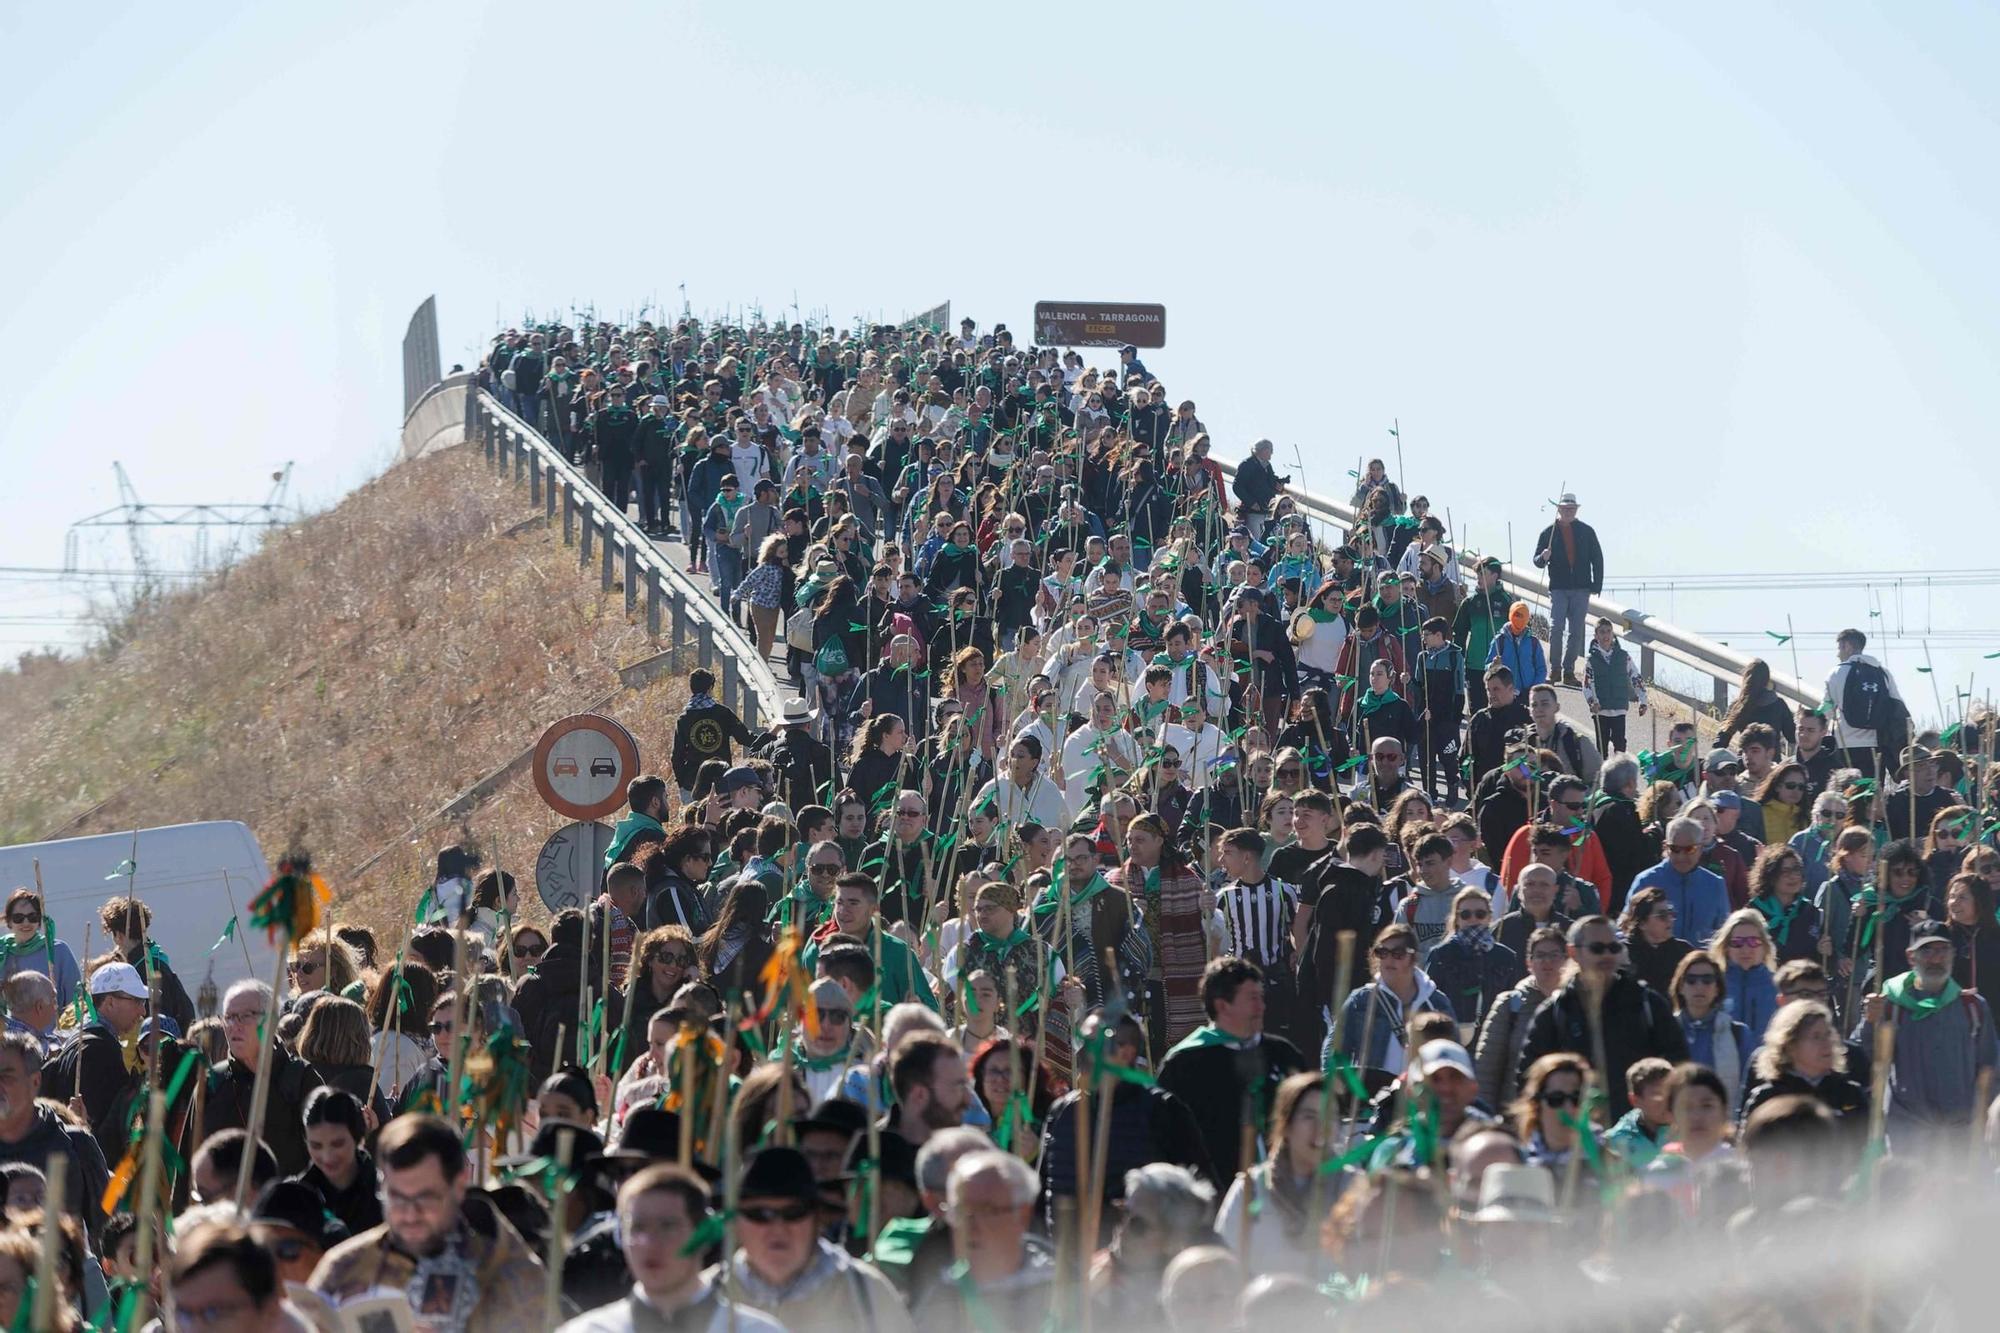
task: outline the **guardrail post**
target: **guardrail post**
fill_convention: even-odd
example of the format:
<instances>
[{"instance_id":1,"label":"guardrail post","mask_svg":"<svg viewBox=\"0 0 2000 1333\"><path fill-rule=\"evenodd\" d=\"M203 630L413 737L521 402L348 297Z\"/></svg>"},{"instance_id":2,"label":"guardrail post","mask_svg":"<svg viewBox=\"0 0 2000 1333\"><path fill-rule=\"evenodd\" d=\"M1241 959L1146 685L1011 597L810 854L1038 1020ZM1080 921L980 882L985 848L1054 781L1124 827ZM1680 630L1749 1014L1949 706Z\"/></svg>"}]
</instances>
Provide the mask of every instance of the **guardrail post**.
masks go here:
<instances>
[{"instance_id":1,"label":"guardrail post","mask_svg":"<svg viewBox=\"0 0 2000 1333\"><path fill-rule=\"evenodd\" d=\"M1718 676L1712 678L1714 707L1719 714L1726 714L1729 702L1727 682Z\"/></svg>"},{"instance_id":2,"label":"guardrail post","mask_svg":"<svg viewBox=\"0 0 2000 1333\"><path fill-rule=\"evenodd\" d=\"M697 622L698 651L697 656L698 664L703 667L712 667L714 660L714 626L704 619Z\"/></svg>"},{"instance_id":3,"label":"guardrail post","mask_svg":"<svg viewBox=\"0 0 2000 1333\"><path fill-rule=\"evenodd\" d=\"M1649 684L1655 682L1656 668L1656 653L1651 644L1641 646L1640 657L1640 669L1642 680Z\"/></svg>"},{"instance_id":4,"label":"guardrail post","mask_svg":"<svg viewBox=\"0 0 2000 1333\"><path fill-rule=\"evenodd\" d=\"M684 645L687 616L687 609L685 596L679 583L673 583L671 587L669 609L671 620L669 641L678 662Z\"/></svg>"},{"instance_id":5,"label":"guardrail post","mask_svg":"<svg viewBox=\"0 0 2000 1333\"><path fill-rule=\"evenodd\" d=\"M490 466L497 466L496 445L493 417L482 405L478 416L478 436L481 441L483 453Z\"/></svg>"},{"instance_id":6,"label":"guardrail post","mask_svg":"<svg viewBox=\"0 0 2000 1333\"><path fill-rule=\"evenodd\" d=\"M741 679L739 663L734 654L723 655L721 662L721 698L735 707L747 726L754 726L748 710L740 706L739 693L749 693L740 689Z\"/></svg>"},{"instance_id":7,"label":"guardrail post","mask_svg":"<svg viewBox=\"0 0 2000 1333\"><path fill-rule=\"evenodd\" d=\"M646 610L648 634L657 640L661 631L662 612L660 578L658 569L650 567L646 570L647 605Z\"/></svg>"},{"instance_id":8,"label":"guardrail post","mask_svg":"<svg viewBox=\"0 0 2000 1333\"><path fill-rule=\"evenodd\" d=\"M557 500L556 492L558 485L557 470L553 462L546 464L547 479L545 491L545 518L552 520L555 516Z\"/></svg>"},{"instance_id":9,"label":"guardrail post","mask_svg":"<svg viewBox=\"0 0 2000 1333\"><path fill-rule=\"evenodd\" d=\"M575 538L574 530L575 514L575 493L574 486L566 482L563 487L562 509L563 540L565 545L573 545Z\"/></svg>"},{"instance_id":10,"label":"guardrail post","mask_svg":"<svg viewBox=\"0 0 2000 1333\"><path fill-rule=\"evenodd\" d=\"M603 525L601 547L601 591L609 592L614 582L614 563L616 551L616 540L614 524L610 515L606 513L602 520Z\"/></svg>"},{"instance_id":11,"label":"guardrail post","mask_svg":"<svg viewBox=\"0 0 2000 1333\"><path fill-rule=\"evenodd\" d=\"M530 468L529 478L532 503L538 507L542 504L543 481L543 469L538 459L534 466Z\"/></svg>"},{"instance_id":12,"label":"guardrail post","mask_svg":"<svg viewBox=\"0 0 2000 1333\"><path fill-rule=\"evenodd\" d=\"M522 481L524 473L529 469L529 455L528 440L525 435L517 433L516 437L515 458L515 481L517 485Z\"/></svg>"},{"instance_id":13,"label":"guardrail post","mask_svg":"<svg viewBox=\"0 0 2000 1333\"><path fill-rule=\"evenodd\" d=\"M637 604L639 575L638 570L638 554L636 548L628 546L625 552L624 591L626 612L629 616L635 609Z\"/></svg>"},{"instance_id":14,"label":"guardrail post","mask_svg":"<svg viewBox=\"0 0 2000 1333\"><path fill-rule=\"evenodd\" d=\"M592 556L596 525L594 514L581 506L582 510L580 517L579 562L581 567L587 567Z\"/></svg>"}]
</instances>

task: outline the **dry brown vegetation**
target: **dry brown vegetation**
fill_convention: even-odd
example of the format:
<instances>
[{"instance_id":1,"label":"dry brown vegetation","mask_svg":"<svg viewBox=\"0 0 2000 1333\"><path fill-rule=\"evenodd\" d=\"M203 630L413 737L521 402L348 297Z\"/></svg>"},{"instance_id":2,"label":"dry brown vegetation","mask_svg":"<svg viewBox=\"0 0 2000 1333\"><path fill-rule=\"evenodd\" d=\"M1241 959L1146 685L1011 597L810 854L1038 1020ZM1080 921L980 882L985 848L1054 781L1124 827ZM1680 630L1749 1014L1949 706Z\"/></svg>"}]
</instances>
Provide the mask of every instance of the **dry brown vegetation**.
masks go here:
<instances>
[{"instance_id":1,"label":"dry brown vegetation","mask_svg":"<svg viewBox=\"0 0 2000 1333\"><path fill-rule=\"evenodd\" d=\"M663 769L673 721L687 697L680 677L621 693L617 669L656 652L642 621L627 620L621 591L600 595L597 578L531 510L526 492L494 476L472 450L457 449L395 467L333 508L276 535L262 549L202 589L166 598L116 628L117 650L0 674L0 843L210 819L243 819L272 859L288 846L308 848L336 891L336 913L397 937L423 889L437 845L463 840L531 885L534 853L563 820L545 807L521 773L461 819L430 823L431 814L531 745L546 723L614 696L601 710L632 728L647 766Z\"/></svg>"}]
</instances>

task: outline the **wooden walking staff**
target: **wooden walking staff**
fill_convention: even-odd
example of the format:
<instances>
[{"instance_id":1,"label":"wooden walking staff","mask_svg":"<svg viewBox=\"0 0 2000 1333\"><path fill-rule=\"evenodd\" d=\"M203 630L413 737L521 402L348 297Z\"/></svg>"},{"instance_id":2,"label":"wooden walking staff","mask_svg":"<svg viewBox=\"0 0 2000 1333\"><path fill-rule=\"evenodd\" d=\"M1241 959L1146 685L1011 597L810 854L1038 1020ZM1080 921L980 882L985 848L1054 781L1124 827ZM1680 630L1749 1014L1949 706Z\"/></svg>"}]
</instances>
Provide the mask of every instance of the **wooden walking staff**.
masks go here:
<instances>
[{"instance_id":1,"label":"wooden walking staff","mask_svg":"<svg viewBox=\"0 0 2000 1333\"><path fill-rule=\"evenodd\" d=\"M562 1322L561 1311L562 1279L567 1246L566 1206L570 1183L570 1167L575 1149L575 1135L572 1131L558 1134L555 1177L551 1190L550 1226L545 1264L544 1309L543 1329L553 1330Z\"/></svg>"},{"instance_id":2,"label":"wooden walking staff","mask_svg":"<svg viewBox=\"0 0 2000 1333\"><path fill-rule=\"evenodd\" d=\"M1330 1049L1335 1059L1340 1058L1345 1002L1351 980L1352 968L1357 932L1345 929L1336 935L1337 959L1332 995ZM1331 1103L1333 1084L1331 1061L1323 1061L1319 1122L1322 1142L1327 1140L1328 1114ZM1313 1175L1309 1219L1319 1219L1324 1175L1316 1169Z\"/></svg>"},{"instance_id":3,"label":"wooden walking staff","mask_svg":"<svg viewBox=\"0 0 2000 1333\"><path fill-rule=\"evenodd\" d=\"M284 989L287 953L317 926L323 906L332 897L329 887L312 870L309 857L296 852L281 859L274 880L250 903L251 925L263 927L277 948L270 997L258 1036L259 1054L247 1130L254 1136L261 1131L270 1093L270 1073L277 1023L276 1007ZM234 1193L234 1204L240 1211L246 1204L256 1153L244 1153Z\"/></svg>"},{"instance_id":4,"label":"wooden walking staff","mask_svg":"<svg viewBox=\"0 0 2000 1333\"><path fill-rule=\"evenodd\" d=\"M63 1216L68 1171L51 1168L47 1174L44 1204L44 1218L39 1237L39 1254L33 1278L32 1305L32 1328L40 1330L55 1328L54 1304L59 1288L61 1230L58 1221ZM142 1228L138 1238L138 1261L142 1272L150 1272L150 1236ZM145 1315L143 1309L125 1327L140 1327ZM139 1299L144 1301L144 1287L142 1283Z\"/></svg>"}]
</instances>

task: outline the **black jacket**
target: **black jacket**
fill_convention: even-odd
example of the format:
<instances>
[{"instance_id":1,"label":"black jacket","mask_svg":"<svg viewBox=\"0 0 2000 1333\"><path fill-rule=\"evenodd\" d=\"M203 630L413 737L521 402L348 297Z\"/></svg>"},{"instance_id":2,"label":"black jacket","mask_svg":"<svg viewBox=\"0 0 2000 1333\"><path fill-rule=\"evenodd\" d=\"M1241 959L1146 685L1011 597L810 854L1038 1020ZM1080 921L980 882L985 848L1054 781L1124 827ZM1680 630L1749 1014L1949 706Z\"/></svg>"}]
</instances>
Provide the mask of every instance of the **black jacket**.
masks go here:
<instances>
[{"instance_id":1,"label":"black jacket","mask_svg":"<svg viewBox=\"0 0 2000 1333\"><path fill-rule=\"evenodd\" d=\"M12 1142L0 1141L0 1165L23 1164L40 1168L46 1176L52 1172L52 1164L59 1158L67 1176L64 1197L73 1213L84 1220L90 1236L95 1237L104 1219L99 1206L109 1175L106 1160L94 1135L88 1130L73 1127L46 1106L36 1106L30 1129L22 1139Z\"/></svg>"},{"instance_id":2,"label":"black jacket","mask_svg":"<svg viewBox=\"0 0 2000 1333\"><path fill-rule=\"evenodd\" d=\"M1519 696L1510 704L1498 709L1489 706L1474 713L1468 726L1468 749L1473 763L1472 784L1476 785L1489 773L1500 766L1504 759L1508 732L1531 726L1532 718Z\"/></svg>"},{"instance_id":3,"label":"black jacket","mask_svg":"<svg viewBox=\"0 0 2000 1333\"><path fill-rule=\"evenodd\" d=\"M763 754L776 772L778 798L796 812L812 804L831 805L835 794L832 789L833 769L832 753L825 743L813 737L804 726L786 726Z\"/></svg>"},{"instance_id":4,"label":"black jacket","mask_svg":"<svg viewBox=\"0 0 2000 1333\"><path fill-rule=\"evenodd\" d=\"M1159 1068L1159 1086L1188 1104L1201 1133L1207 1159L1207 1176L1220 1192L1226 1188L1240 1161L1242 1128L1247 1118L1261 1128L1269 1122L1270 1105L1278 1083L1308 1066L1298 1049L1283 1036L1267 1032L1256 1045L1240 1050L1225 1045L1175 1048Z\"/></svg>"},{"instance_id":5,"label":"black jacket","mask_svg":"<svg viewBox=\"0 0 2000 1333\"><path fill-rule=\"evenodd\" d=\"M1640 931L1635 930L1628 939L1628 958L1637 977L1662 995L1671 995L1671 980L1682 959L1695 948L1691 943L1677 937L1669 937L1663 944L1655 945L1648 942Z\"/></svg>"},{"instance_id":6,"label":"black jacket","mask_svg":"<svg viewBox=\"0 0 2000 1333\"><path fill-rule=\"evenodd\" d=\"M99 1021L84 1026L43 1068L42 1097L66 1104L74 1095L83 1098L87 1123L105 1160L121 1160L128 1140L126 1130L130 1101L139 1086L137 1074L126 1068L122 1044L109 1027Z\"/></svg>"},{"instance_id":7,"label":"black jacket","mask_svg":"<svg viewBox=\"0 0 2000 1333\"><path fill-rule=\"evenodd\" d=\"M1487 861L1494 866L1498 866L1514 833L1529 821L1528 797L1515 788L1504 772L1496 769L1480 782L1473 796L1472 803Z\"/></svg>"},{"instance_id":8,"label":"black jacket","mask_svg":"<svg viewBox=\"0 0 2000 1333\"><path fill-rule=\"evenodd\" d=\"M676 783L684 789L691 789L701 764L712 758L728 763L732 756L731 741L749 748L756 739L733 710L717 702L710 706L692 709L683 713L676 722L671 759L671 765Z\"/></svg>"},{"instance_id":9,"label":"black jacket","mask_svg":"<svg viewBox=\"0 0 2000 1333\"><path fill-rule=\"evenodd\" d=\"M378 1177L372 1157L364 1150L357 1150L357 1176L345 1191L336 1189L316 1166L311 1166L292 1178L313 1187L319 1194L327 1210L347 1226L350 1235L356 1235L381 1224L384 1219L378 1192Z\"/></svg>"},{"instance_id":10,"label":"black jacket","mask_svg":"<svg viewBox=\"0 0 2000 1333\"><path fill-rule=\"evenodd\" d=\"M271 1149L276 1157L281 1175L296 1175L310 1165L301 1113L308 1094L325 1082L316 1068L298 1059L279 1046L267 1052L273 1062L263 1124L254 1131ZM222 1130L247 1128L254 1094L255 1070L232 1057L210 1071L202 1119L203 1140Z\"/></svg>"},{"instance_id":11,"label":"black jacket","mask_svg":"<svg viewBox=\"0 0 2000 1333\"><path fill-rule=\"evenodd\" d=\"M1851 1148L1858 1149L1866 1139L1870 1105L1869 1092L1848 1072L1832 1071L1815 1083L1787 1070L1772 1079L1755 1079L1744 1094L1741 1118L1746 1119L1766 1102L1782 1096L1797 1095L1816 1098L1831 1110Z\"/></svg>"},{"instance_id":12,"label":"black jacket","mask_svg":"<svg viewBox=\"0 0 2000 1333\"><path fill-rule=\"evenodd\" d=\"M514 996L514 1006L522 1024L522 1036L531 1047L530 1065L537 1085L566 1060L562 1052L576 1050L583 961L577 948L554 942L534 969L522 980ZM615 989L607 1004L606 1035L611 1035L623 1014ZM593 989L599 969L592 969Z\"/></svg>"},{"instance_id":13,"label":"black jacket","mask_svg":"<svg viewBox=\"0 0 2000 1333\"><path fill-rule=\"evenodd\" d=\"M1122 1082L1114 1083L1106 1165L1102 1175L1106 1203L1122 1201L1126 1171L1156 1162L1175 1163L1207 1176L1210 1166L1202 1135L1191 1108L1176 1095L1161 1088L1149 1088ZM1058 1099L1049 1112L1038 1161L1042 1203L1050 1234L1056 1234L1056 1202L1060 1199L1079 1200L1083 1187L1078 1178L1077 1121L1077 1093L1071 1092ZM1102 1108L1101 1099L1092 1104L1092 1132ZM1106 1234L1114 1221L1112 1208L1103 1209Z\"/></svg>"},{"instance_id":14,"label":"black jacket","mask_svg":"<svg viewBox=\"0 0 2000 1333\"><path fill-rule=\"evenodd\" d=\"M1606 991L1601 1008L1601 1027L1605 1067L1597 1070L1606 1095L1608 1115L1614 1120L1630 1109L1624 1075L1634 1062L1654 1056L1676 1065L1689 1058L1687 1040L1666 998L1625 973L1618 975ZM1571 982L1544 1003L1534 1016L1518 1067L1518 1076L1524 1083L1528 1071L1539 1057L1558 1051L1574 1053L1597 1067L1596 1045L1582 992Z\"/></svg>"},{"instance_id":15,"label":"black jacket","mask_svg":"<svg viewBox=\"0 0 2000 1333\"><path fill-rule=\"evenodd\" d=\"M1611 873L1611 883L1603 887L1608 895L1605 911L1614 915L1622 911L1632 881L1639 873L1661 861L1661 845L1647 834L1638 817L1635 802L1622 798L1601 798L1591 818Z\"/></svg>"},{"instance_id":16,"label":"black jacket","mask_svg":"<svg viewBox=\"0 0 2000 1333\"><path fill-rule=\"evenodd\" d=\"M1238 466L1234 487L1242 510L1261 514L1267 512L1281 485L1281 481L1270 464L1252 454Z\"/></svg>"},{"instance_id":17,"label":"black jacket","mask_svg":"<svg viewBox=\"0 0 2000 1333\"><path fill-rule=\"evenodd\" d=\"M1542 531L1536 542L1536 563L1546 568L1549 588L1557 590L1586 589L1594 594L1602 592L1604 573L1604 559L1597 536L1589 525L1579 520L1572 523L1575 556L1573 562L1554 523Z\"/></svg>"},{"instance_id":18,"label":"black jacket","mask_svg":"<svg viewBox=\"0 0 2000 1333\"><path fill-rule=\"evenodd\" d=\"M1393 904L1387 884L1339 861L1337 853L1329 853L1329 863L1316 863L1312 870L1323 886L1315 900L1300 961L1298 981L1301 1005L1315 1012L1332 1003L1332 988L1337 978L1340 933L1354 931L1355 941L1350 968L1350 985L1359 985L1367 979L1367 955L1377 935L1393 918Z\"/></svg>"}]
</instances>

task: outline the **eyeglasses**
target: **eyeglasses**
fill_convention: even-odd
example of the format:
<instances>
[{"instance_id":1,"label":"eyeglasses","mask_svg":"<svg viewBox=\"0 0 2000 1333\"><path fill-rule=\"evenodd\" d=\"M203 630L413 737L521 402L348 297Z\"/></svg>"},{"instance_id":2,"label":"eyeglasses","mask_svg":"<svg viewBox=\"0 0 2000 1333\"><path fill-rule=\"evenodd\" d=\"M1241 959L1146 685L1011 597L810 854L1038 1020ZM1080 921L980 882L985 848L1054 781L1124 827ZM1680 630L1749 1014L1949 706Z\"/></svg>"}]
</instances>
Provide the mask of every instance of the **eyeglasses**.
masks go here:
<instances>
[{"instance_id":1,"label":"eyeglasses","mask_svg":"<svg viewBox=\"0 0 2000 1333\"><path fill-rule=\"evenodd\" d=\"M1581 1101L1581 1094L1577 1092L1555 1091L1541 1093L1538 1098L1540 1104L1553 1109L1561 1109L1578 1105Z\"/></svg>"},{"instance_id":2,"label":"eyeglasses","mask_svg":"<svg viewBox=\"0 0 2000 1333\"><path fill-rule=\"evenodd\" d=\"M809 866L809 873L813 875L835 875L843 868L841 864L820 863Z\"/></svg>"},{"instance_id":3,"label":"eyeglasses","mask_svg":"<svg viewBox=\"0 0 2000 1333\"><path fill-rule=\"evenodd\" d=\"M13 924L39 925L44 918L40 912L10 914L9 921Z\"/></svg>"},{"instance_id":4,"label":"eyeglasses","mask_svg":"<svg viewBox=\"0 0 2000 1333\"><path fill-rule=\"evenodd\" d=\"M1485 921L1491 918L1490 910L1483 909L1465 909L1460 911L1459 916L1460 921Z\"/></svg>"},{"instance_id":5,"label":"eyeglasses","mask_svg":"<svg viewBox=\"0 0 2000 1333\"><path fill-rule=\"evenodd\" d=\"M1740 948L1761 947L1763 943L1762 937L1752 936L1734 936L1727 939L1727 948Z\"/></svg>"},{"instance_id":6,"label":"eyeglasses","mask_svg":"<svg viewBox=\"0 0 2000 1333\"><path fill-rule=\"evenodd\" d=\"M1622 952L1625 947L1621 942L1615 941L1592 941L1579 946L1589 953L1596 956L1616 955Z\"/></svg>"},{"instance_id":7,"label":"eyeglasses","mask_svg":"<svg viewBox=\"0 0 2000 1333\"><path fill-rule=\"evenodd\" d=\"M1827 999L1829 992L1823 988L1806 988L1786 991L1788 998L1795 1000L1822 1001Z\"/></svg>"},{"instance_id":8,"label":"eyeglasses","mask_svg":"<svg viewBox=\"0 0 2000 1333\"><path fill-rule=\"evenodd\" d=\"M1700 973L1683 975L1682 982L1683 986L1695 985L1708 986L1716 986L1719 981L1718 975L1711 973Z\"/></svg>"},{"instance_id":9,"label":"eyeglasses","mask_svg":"<svg viewBox=\"0 0 2000 1333\"><path fill-rule=\"evenodd\" d=\"M517 943L512 946L512 955L517 958L539 958L545 954L547 946L543 944Z\"/></svg>"},{"instance_id":10,"label":"eyeglasses","mask_svg":"<svg viewBox=\"0 0 2000 1333\"><path fill-rule=\"evenodd\" d=\"M1529 954L1529 962L1560 963L1566 961L1566 954L1560 951L1548 950L1543 950Z\"/></svg>"},{"instance_id":11,"label":"eyeglasses","mask_svg":"<svg viewBox=\"0 0 2000 1333\"><path fill-rule=\"evenodd\" d=\"M657 961L666 965L685 968L692 965L694 961L693 955L689 953L680 951L663 952L658 956Z\"/></svg>"},{"instance_id":12,"label":"eyeglasses","mask_svg":"<svg viewBox=\"0 0 2000 1333\"><path fill-rule=\"evenodd\" d=\"M1696 852L1700 849L1697 845L1677 844L1669 844L1667 850L1672 853L1679 854L1686 854Z\"/></svg>"},{"instance_id":13,"label":"eyeglasses","mask_svg":"<svg viewBox=\"0 0 2000 1333\"><path fill-rule=\"evenodd\" d=\"M260 1010L232 1013L225 1012L223 1019L225 1026L234 1025L261 1024L267 1016L267 1011Z\"/></svg>"},{"instance_id":14,"label":"eyeglasses","mask_svg":"<svg viewBox=\"0 0 2000 1333\"><path fill-rule=\"evenodd\" d=\"M739 1208L738 1215L741 1220L755 1224L765 1225L777 1222L795 1223L814 1215L815 1209L813 1205L804 1203L794 1203L778 1207L753 1206Z\"/></svg>"},{"instance_id":15,"label":"eyeglasses","mask_svg":"<svg viewBox=\"0 0 2000 1333\"><path fill-rule=\"evenodd\" d=\"M1416 950L1406 945L1389 945L1387 946L1377 946L1371 950L1372 956L1382 959L1399 959L1412 956Z\"/></svg>"}]
</instances>

